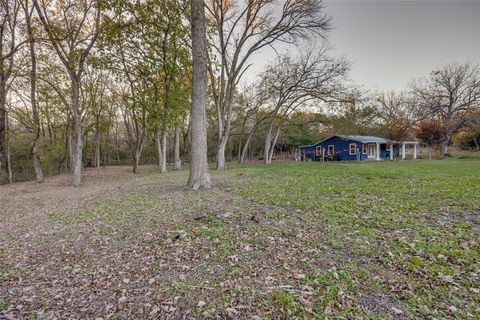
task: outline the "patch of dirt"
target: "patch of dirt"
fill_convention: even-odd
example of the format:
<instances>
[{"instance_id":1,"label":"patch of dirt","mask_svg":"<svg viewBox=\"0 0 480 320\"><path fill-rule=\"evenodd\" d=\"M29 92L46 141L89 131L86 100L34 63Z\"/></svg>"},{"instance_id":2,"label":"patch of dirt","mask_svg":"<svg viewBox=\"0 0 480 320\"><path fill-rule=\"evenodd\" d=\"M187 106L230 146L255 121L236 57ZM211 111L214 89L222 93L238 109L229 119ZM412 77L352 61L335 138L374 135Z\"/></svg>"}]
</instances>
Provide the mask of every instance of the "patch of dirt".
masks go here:
<instances>
[{"instance_id":1,"label":"patch of dirt","mask_svg":"<svg viewBox=\"0 0 480 320\"><path fill-rule=\"evenodd\" d=\"M314 265L320 265L319 258L311 259L311 252L320 252L322 235L319 230L300 224L301 212L289 211L288 220L265 218L266 211L286 211L278 206L256 205L236 195L220 181L209 191L193 192L185 188L186 172L175 172L162 176L153 168L145 168L142 174L133 174L129 166L85 170L81 187L70 187L70 175L63 175L47 178L45 183L26 182L0 187L0 289L0 319L42 318L55 319L135 318L147 319L215 317L238 319L276 313L263 304L271 286L295 285L294 273L305 272ZM305 247L304 239L306 234L316 240ZM252 221L251 216L261 216L260 221ZM98 205L110 201L111 207Z\"/></svg>"}]
</instances>

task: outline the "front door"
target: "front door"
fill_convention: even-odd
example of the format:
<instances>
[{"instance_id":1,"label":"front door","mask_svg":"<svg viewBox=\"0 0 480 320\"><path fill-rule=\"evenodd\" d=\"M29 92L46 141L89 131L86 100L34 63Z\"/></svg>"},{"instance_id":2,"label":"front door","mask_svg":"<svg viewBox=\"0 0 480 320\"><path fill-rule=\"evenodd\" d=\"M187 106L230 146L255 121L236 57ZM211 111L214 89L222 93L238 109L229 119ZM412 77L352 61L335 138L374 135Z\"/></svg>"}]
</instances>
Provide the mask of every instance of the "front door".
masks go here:
<instances>
[{"instance_id":1,"label":"front door","mask_svg":"<svg viewBox=\"0 0 480 320\"><path fill-rule=\"evenodd\" d=\"M367 154L368 158L375 158L376 154L375 155L376 151L376 146L373 144L369 144L367 150Z\"/></svg>"}]
</instances>

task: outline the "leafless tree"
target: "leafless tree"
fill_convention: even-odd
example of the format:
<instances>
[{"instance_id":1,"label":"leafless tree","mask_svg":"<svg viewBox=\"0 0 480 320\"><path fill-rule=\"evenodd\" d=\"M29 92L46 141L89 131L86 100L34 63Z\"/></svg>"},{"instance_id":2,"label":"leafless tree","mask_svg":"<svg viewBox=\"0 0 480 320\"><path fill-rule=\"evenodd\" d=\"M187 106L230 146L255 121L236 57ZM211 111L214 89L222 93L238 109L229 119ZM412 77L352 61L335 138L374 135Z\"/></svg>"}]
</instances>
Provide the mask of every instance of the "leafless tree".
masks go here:
<instances>
[{"instance_id":1,"label":"leafless tree","mask_svg":"<svg viewBox=\"0 0 480 320\"><path fill-rule=\"evenodd\" d=\"M134 106L130 105L124 101L120 109L121 109L123 116L125 128L127 135L127 142L130 148L131 153L134 164L133 165L133 173L139 173L139 168L141 156L145 142L147 133L146 134L147 124L147 107L142 107L138 108Z\"/></svg>"},{"instance_id":2,"label":"leafless tree","mask_svg":"<svg viewBox=\"0 0 480 320\"><path fill-rule=\"evenodd\" d=\"M265 139L264 154L264 160L266 164L271 163L275 145L283 125L290 114L299 108L313 101L327 101L340 99L343 89L342 82L346 73L349 68L349 64L343 59L336 59L328 56L328 47L323 47L319 49L311 48L302 53L297 57L293 58L288 56L281 57L279 61L266 68L262 75L263 83L261 87L270 92L271 106L270 117L270 122Z\"/></svg>"},{"instance_id":3,"label":"leafless tree","mask_svg":"<svg viewBox=\"0 0 480 320\"><path fill-rule=\"evenodd\" d=\"M27 0L22 0L21 4L23 8L26 27L26 33L29 46L29 53L31 66L30 71L30 102L32 111L34 139L31 152L33 165L38 183L42 183L44 179L38 154L38 150L40 139L40 120L38 107L38 103L36 95L37 87L37 59L35 45L35 37L32 25L32 19L34 11L34 6Z\"/></svg>"},{"instance_id":4,"label":"leafless tree","mask_svg":"<svg viewBox=\"0 0 480 320\"><path fill-rule=\"evenodd\" d=\"M206 36L205 13L204 0L191 0L191 22L193 75L192 80L191 113L190 111L191 135L190 168L189 178L187 185L195 190L201 188L210 188L211 185L207 159L207 127L206 114L207 92L207 59Z\"/></svg>"},{"instance_id":5,"label":"leafless tree","mask_svg":"<svg viewBox=\"0 0 480 320\"><path fill-rule=\"evenodd\" d=\"M209 69L213 99L216 107L218 131L217 160L217 169L225 169L225 152L230 132L233 115L232 106L232 101L237 86L246 71L250 66L249 61L253 54L266 47L273 47L277 42L292 43L299 39L308 37L313 35L323 37L330 26L330 20L323 12L323 0L257 0L238 3L233 1L211 0L207 2L208 17L214 26L214 37L211 41L213 51L210 57Z\"/></svg>"},{"instance_id":6,"label":"leafless tree","mask_svg":"<svg viewBox=\"0 0 480 320\"><path fill-rule=\"evenodd\" d=\"M12 175L10 163L8 140L7 98L11 83L14 66L14 57L20 47L25 41L18 42L17 37L19 21L19 15L21 7L19 1L15 0L0 0L0 179L0 183L12 183Z\"/></svg>"},{"instance_id":7,"label":"leafless tree","mask_svg":"<svg viewBox=\"0 0 480 320\"><path fill-rule=\"evenodd\" d=\"M480 106L480 70L479 66L468 63L462 64L454 64L447 65L432 72L430 78L416 81L411 84L411 92L418 99L420 106L429 112L431 116L439 119L443 128L444 135L440 144L442 157L448 153L448 146L454 133L462 126L469 111Z\"/></svg>"},{"instance_id":8,"label":"leafless tree","mask_svg":"<svg viewBox=\"0 0 480 320\"><path fill-rule=\"evenodd\" d=\"M80 97L80 85L85 66L86 60L98 36L100 25L100 9L94 0L87 0L77 1L73 0L61 1L33 0L37 13L44 28L48 36L50 43L67 71L71 84L71 130L70 140L71 160L73 177L72 182L74 186L79 186L81 182L82 156L83 148Z\"/></svg>"},{"instance_id":9,"label":"leafless tree","mask_svg":"<svg viewBox=\"0 0 480 320\"><path fill-rule=\"evenodd\" d=\"M408 139L412 133L411 131L416 123L424 119L426 115L425 110L419 107L419 105L415 97L403 92L397 94L393 90L377 98L378 105L378 114L380 119L381 119L385 137L389 141L402 141Z\"/></svg>"},{"instance_id":10,"label":"leafless tree","mask_svg":"<svg viewBox=\"0 0 480 320\"><path fill-rule=\"evenodd\" d=\"M244 163L246 155L253 137L258 128L268 119L269 115L266 109L266 104L269 99L269 94L268 90L262 90L260 82L254 82L253 84L244 90L245 107L243 109L243 115L239 147L239 155L238 159L239 163ZM243 137L246 133L246 138L243 143Z\"/></svg>"}]
</instances>

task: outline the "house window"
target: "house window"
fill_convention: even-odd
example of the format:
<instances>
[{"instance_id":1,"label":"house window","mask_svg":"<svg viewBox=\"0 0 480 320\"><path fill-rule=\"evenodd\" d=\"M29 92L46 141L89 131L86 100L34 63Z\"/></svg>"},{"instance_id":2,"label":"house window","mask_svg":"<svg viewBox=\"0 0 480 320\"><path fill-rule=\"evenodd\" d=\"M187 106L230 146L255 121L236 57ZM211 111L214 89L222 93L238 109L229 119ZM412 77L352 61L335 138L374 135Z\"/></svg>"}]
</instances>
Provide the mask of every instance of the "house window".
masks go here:
<instances>
[{"instance_id":1,"label":"house window","mask_svg":"<svg viewBox=\"0 0 480 320\"><path fill-rule=\"evenodd\" d=\"M321 146L316 146L316 155L317 157L321 156Z\"/></svg>"},{"instance_id":2,"label":"house window","mask_svg":"<svg viewBox=\"0 0 480 320\"><path fill-rule=\"evenodd\" d=\"M349 154L352 155L356 155L357 151L357 145L355 143L351 143L350 145L349 143Z\"/></svg>"},{"instance_id":3,"label":"house window","mask_svg":"<svg viewBox=\"0 0 480 320\"><path fill-rule=\"evenodd\" d=\"M366 144L362 144L362 152L363 154L367 154L367 145Z\"/></svg>"},{"instance_id":4,"label":"house window","mask_svg":"<svg viewBox=\"0 0 480 320\"><path fill-rule=\"evenodd\" d=\"M328 145L328 155L333 155L334 153L334 145Z\"/></svg>"}]
</instances>

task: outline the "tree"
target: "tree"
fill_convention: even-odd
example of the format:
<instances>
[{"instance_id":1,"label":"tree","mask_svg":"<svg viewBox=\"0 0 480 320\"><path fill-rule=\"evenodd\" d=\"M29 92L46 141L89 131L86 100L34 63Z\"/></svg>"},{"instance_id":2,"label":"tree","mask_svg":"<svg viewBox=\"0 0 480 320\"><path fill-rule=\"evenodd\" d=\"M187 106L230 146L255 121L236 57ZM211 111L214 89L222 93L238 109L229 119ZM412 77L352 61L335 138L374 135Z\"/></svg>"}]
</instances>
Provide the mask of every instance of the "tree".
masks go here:
<instances>
[{"instance_id":1,"label":"tree","mask_svg":"<svg viewBox=\"0 0 480 320\"><path fill-rule=\"evenodd\" d=\"M191 69L188 30L185 26L182 14L185 10L182 2L172 1L149 0L140 2L113 2L104 20L101 37L102 54L107 62L109 68L114 70L119 82L129 82L130 103L136 102L129 107L131 112L134 105L142 115L144 107L147 133L154 137L160 167L163 174L167 171L167 139L168 131L178 125L187 110L190 87ZM176 157L177 169L179 166L179 153ZM129 115L135 117L135 112ZM179 151L179 145L174 148ZM134 121L139 124L144 122ZM176 143L181 141L175 139Z\"/></svg>"},{"instance_id":2,"label":"tree","mask_svg":"<svg viewBox=\"0 0 480 320\"><path fill-rule=\"evenodd\" d=\"M73 173L72 182L73 186L79 186L81 182L82 158L83 145L82 136L83 136L81 119L80 90L81 81L85 66L86 60L98 36L100 25L100 8L94 0L87 0L77 1L73 0L57 1L33 0L37 13L44 28L48 36L49 41L66 70L70 80L71 90L71 100L70 104L71 112L71 129L70 142L72 173Z\"/></svg>"},{"instance_id":3,"label":"tree","mask_svg":"<svg viewBox=\"0 0 480 320\"><path fill-rule=\"evenodd\" d=\"M262 83L261 88L269 92L271 108L270 115L270 123L265 137L264 160L265 164L270 164L273 157L276 142L279 136L282 126L292 113L310 103L326 102L330 100L338 100L343 90L342 81L349 68L348 63L343 59L338 59L332 58L327 55L328 50L325 46L319 49L310 49L302 53L297 57L293 58L289 56L280 57L279 61L267 67L262 74Z\"/></svg>"},{"instance_id":4,"label":"tree","mask_svg":"<svg viewBox=\"0 0 480 320\"><path fill-rule=\"evenodd\" d=\"M8 128L7 105L7 97L10 89L10 85L12 74L14 67L14 57L19 48L24 42L17 43L17 35L19 20L19 16L20 6L19 1L13 0L1 0L0 3L0 179L0 183L12 183L12 175L8 145Z\"/></svg>"},{"instance_id":5,"label":"tree","mask_svg":"<svg viewBox=\"0 0 480 320\"><path fill-rule=\"evenodd\" d=\"M330 26L330 19L323 12L323 0L268 0L246 1L240 6L231 1L211 0L207 4L207 10L214 29L212 43L213 51L210 56L209 69L212 93L217 115L217 136L218 142L216 155L217 169L225 169L225 152L230 133L233 114L233 98L238 84L246 71L250 66L249 62L253 54L266 47L273 47L277 42L290 43L315 35L323 37Z\"/></svg>"},{"instance_id":6,"label":"tree","mask_svg":"<svg viewBox=\"0 0 480 320\"><path fill-rule=\"evenodd\" d=\"M193 73L192 82L191 109L190 115L191 127L190 171L187 185L195 190L201 188L210 188L211 185L207 159L207 129L206 114L207 92L207 56L206 39L205 10L203 0L191 0L191 26L192 48L192 69Z\"/></svg>"},{"instance_id":7,"label":"tree","mask_svg":"<svg viewBox=\"0 0 480 320\"><path fill-rule=\"evenodd\" d=\"M464 124L460 130L455 136L454 140L461 143L463 147L468 147L472 146L478 151L480 151L480 108L477 108L468 113L465 118Z\"/></svg>"},{"instance_id":8,"label":"tree","mask_svg":"<svg viewBox=\"0 0 480 320\"><path fill-rule=\"evenodd\" d=\"M101 164L101 137L103 133L109 129L109 122L110 112L109 107L106 102L108 93L109 93L107 87L112 87L113 85L111 81L109 72L101 68L101 65L95 62L91 61L91 65L87 66L81 88L82 105L84 106L84 117L88 116L92 119L88 119L90 124L86 126L84 131L86 135L91 131L93 131L93 153L92 166L97 169ZM115 105L113 102L111 105Z\"/></svg>"},{"instance_id":9,"label":"tree","mask_svg":"<svg viewBox=\"0 0 480 320\"><path fill-rule=\"evenodd\" d=\"M35 37L32 25L32 18L34 10L34 6L29 4L29 0L25 0L21 3L24 10L25 21L26 25L27 40L29 45L30 60L31 64L30 75L30 102L32 111L34 139L31 152L33 165L38 183L42 183L44 179L38 154L38 151L40 139L40 121L37 98L36 94L37 88L37 60L35 46Z\"/></svg>"},{"instance_id":10,"label":"tree","mask_svg":"<svg viewBox=\"0 0 480 320\"><path fill-rule=\"evenodd\" d=\"M392 91L377 98L377 102L379 103L378 114L381 120L385 138L389 141L402 141L406 140L411 136L414 125L425 117L424 110L420 108L414 96L410 96L406 93L396 93Z\"/></svg>"},{"instance_id":11,"label":"tree","mask_svg":"<svg viewBox=\"0 0 480 320\"><path fill-rule=\"evenodd\" d=\"M444 141L445 134L445 128L439 119L428 119L420 122L416 129L416 137L426 144L432 149L430 149L429 158L433 157L432 156L432 152L434 153L436 148Z\"/></svg>"},{"instance_id":12,"label":"tree","mask_svg":"<svg viewBox=\"0 0 480 320\"><path fill-rule=\"evenodd\" d=\"M472 110L480 105L480 72L479 65L465 64L450 64L432 72L429 79L425 79L418 81L414 81L411 85L411 93L418 99L420 106L426 110L431 116L439 119L443 134L440 144L442 157L448 153L448 146L454 133L463 125L466 115Z\"/></svg>"}]
</instances>

